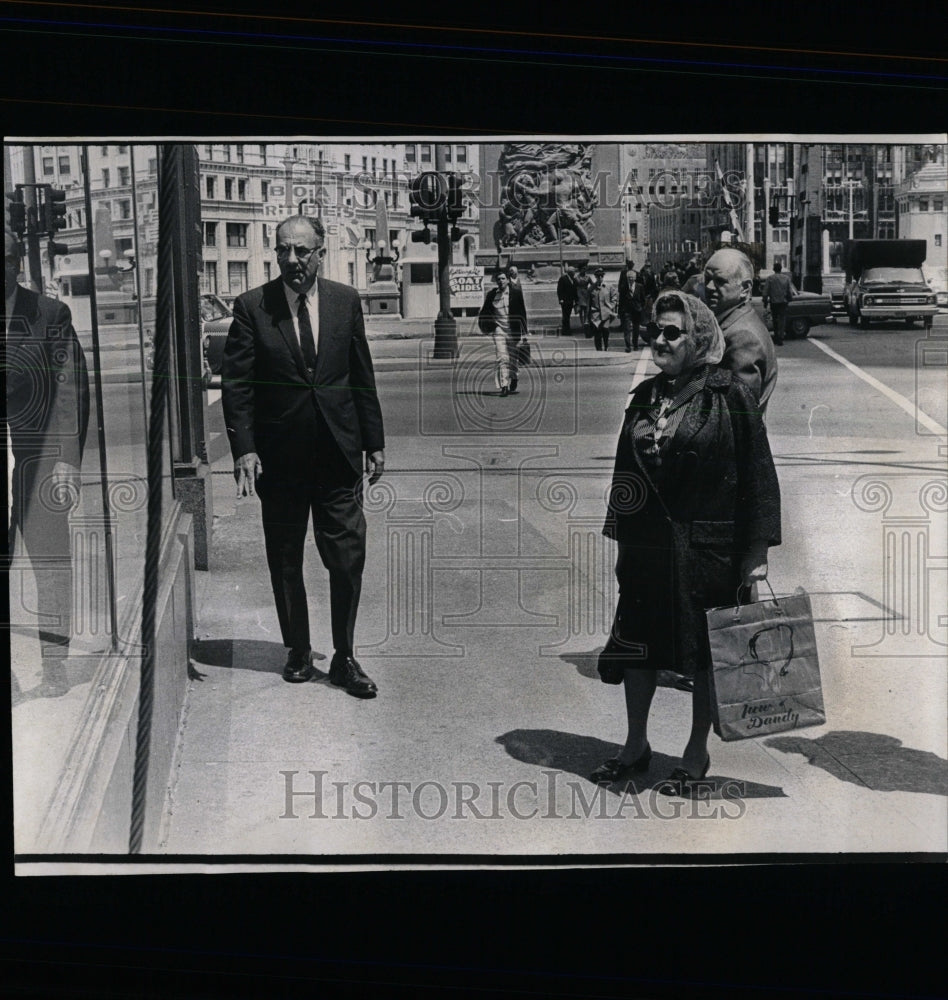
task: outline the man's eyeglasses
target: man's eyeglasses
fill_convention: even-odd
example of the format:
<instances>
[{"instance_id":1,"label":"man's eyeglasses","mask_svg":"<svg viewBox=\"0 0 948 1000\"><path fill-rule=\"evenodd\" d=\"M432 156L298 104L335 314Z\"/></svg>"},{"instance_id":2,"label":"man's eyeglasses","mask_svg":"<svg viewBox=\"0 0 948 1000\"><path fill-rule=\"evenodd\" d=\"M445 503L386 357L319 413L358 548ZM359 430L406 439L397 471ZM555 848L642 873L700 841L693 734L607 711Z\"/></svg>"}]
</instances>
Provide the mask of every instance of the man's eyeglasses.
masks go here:
<instances>
[{"instance_id":1,"label":"man's eyeglasses","mask_svg":"<svg viewBox=\"0 0 948 1000\"><path fill-rule=\"evenodd\" d=\"M684 331L674 325L667 325L663 327L654 322L650 322L645 326L643 336L647 343L655 339L661 334L667 342L671 343L677 340L683 335Z\"/></svg>"},{"instance_id":2,"label":"man's eyeglasses","mask_svg":"<svg viewBox=\"0 0 948 1000\"><path fill-rule=\"evenodd\" d=\"M280 244L276 246L275 251L278 257L287 257L292 251L299 260L304 260L316 252L320 251L323 247L288 246Z\"/></svg>"}]
</instances>

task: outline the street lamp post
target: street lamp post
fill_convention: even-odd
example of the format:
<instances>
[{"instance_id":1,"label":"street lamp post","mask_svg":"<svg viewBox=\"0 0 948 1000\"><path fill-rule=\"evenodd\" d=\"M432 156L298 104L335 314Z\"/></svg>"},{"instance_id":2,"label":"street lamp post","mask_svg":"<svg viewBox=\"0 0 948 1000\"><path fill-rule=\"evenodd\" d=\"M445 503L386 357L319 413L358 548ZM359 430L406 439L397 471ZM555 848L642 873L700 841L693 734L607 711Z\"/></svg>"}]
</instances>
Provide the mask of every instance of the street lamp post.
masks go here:
<instances>
[{"instance_id":1,"label":"street lamp post","mask_svg":"<svg viewBox=\"0 0 948 1000\"><path fill-rule=\"evenodd\" d=\"M437 359L454 358L458 356L457 326L451 310L450 271L452 248L449 231L449 222L446 211L442 211L437 219L436 226L438 257L439 291L439 310L434 326L435 333L433 355ZM443 177L446 171L445 145L435 143L435 163L437 172Z\"/></svg>"}]
</instances>

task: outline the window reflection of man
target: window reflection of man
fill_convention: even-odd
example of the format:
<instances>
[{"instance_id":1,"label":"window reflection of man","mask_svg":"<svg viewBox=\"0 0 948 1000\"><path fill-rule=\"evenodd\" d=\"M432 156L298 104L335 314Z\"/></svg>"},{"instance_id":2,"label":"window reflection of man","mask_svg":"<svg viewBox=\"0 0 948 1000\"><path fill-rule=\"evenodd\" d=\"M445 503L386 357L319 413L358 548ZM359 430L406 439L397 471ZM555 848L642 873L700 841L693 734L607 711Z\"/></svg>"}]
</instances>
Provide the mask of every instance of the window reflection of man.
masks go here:
<instances>
[{"instance_id":1,"label":"window reflection of man","mask_svg":"<svg viewBox=\"0 0 948 1000\"><path fill-rule=\"evenodd\" d=\"M78 498L80 469L89 416L89 385L85 358L74 329L70 312L63 303L18 285L21 254L19 243L11 233L5 233L4 367L6 380L6 421L13 457L9 550L12 555L17 531L32 566L36 583L40 641L43 660L43 681L35 695L60 695L69 690L65 664L72 632L72 576L69 513Z\"/></svg>"}]
</instances>

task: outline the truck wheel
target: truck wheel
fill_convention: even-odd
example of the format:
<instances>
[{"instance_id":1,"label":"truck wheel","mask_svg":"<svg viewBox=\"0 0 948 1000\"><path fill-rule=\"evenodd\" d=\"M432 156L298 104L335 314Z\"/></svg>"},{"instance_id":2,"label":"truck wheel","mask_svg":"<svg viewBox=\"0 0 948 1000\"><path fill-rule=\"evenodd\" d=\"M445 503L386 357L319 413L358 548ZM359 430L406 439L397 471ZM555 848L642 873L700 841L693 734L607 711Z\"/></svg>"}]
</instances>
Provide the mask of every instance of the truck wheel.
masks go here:
<instances>
[{"instance_id":1,"label":"truck wheel","mask_svg":"<svg viewBox=\"0 0 948 1000\"><path fill-rule=\"evenodd\" d=\"M804 317L797 317L792 320L790 324L790 331L794 337L801 338L806 338L808 334L810 325L809 320Z\"/></svg>"},{"instance_id":2,"label":"truck wheel","mask_svg":"<svg viewBox=\"0 0 948 1000\"><path fill-rule=\"evenodd\" d=\"M858 324L861 329L868 329L869 325L869 319L866 317L860 315L858 318Z\"/></svg>"}]
</instances>

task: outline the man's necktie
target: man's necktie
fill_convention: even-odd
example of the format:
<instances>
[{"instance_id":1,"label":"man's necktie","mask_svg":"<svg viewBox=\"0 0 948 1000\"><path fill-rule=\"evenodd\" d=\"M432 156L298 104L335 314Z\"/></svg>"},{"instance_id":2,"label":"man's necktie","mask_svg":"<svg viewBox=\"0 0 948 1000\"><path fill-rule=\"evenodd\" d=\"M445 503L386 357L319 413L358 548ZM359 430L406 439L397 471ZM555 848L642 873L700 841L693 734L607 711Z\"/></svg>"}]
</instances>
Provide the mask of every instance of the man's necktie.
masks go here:
<instances>
[{"instance_id":1,"label":"man's necktie","mask_svg":"<svg viewBox=\"0 0 948 1000\"><path fill-rule=\"evenodd\" d=\"M298 298L298 319L301 349L305 365L312 372L316 366L316 348L312 326L307 305L307 295L301 294Z\"/></svg>"}]
</instances>

